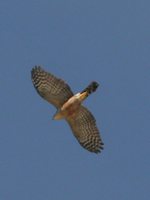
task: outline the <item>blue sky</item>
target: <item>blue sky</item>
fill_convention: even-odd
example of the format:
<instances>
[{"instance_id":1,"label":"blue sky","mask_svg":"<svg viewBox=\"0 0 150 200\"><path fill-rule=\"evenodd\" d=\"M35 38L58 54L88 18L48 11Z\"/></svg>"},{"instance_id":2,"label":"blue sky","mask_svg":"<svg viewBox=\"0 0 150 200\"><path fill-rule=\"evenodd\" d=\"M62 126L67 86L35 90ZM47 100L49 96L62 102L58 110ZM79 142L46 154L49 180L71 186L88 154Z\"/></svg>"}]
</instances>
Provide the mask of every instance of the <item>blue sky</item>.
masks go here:
<instances>
[{"instance_id":1,"label":"blue sky","mask_svg":"<svg viewBox=\"0 0 150 200\"><path fill-rule=\"evenodd\" d=\"M150 94L149 90L150 82L150 14L149 10L150 4L149 0L128 0L124 1L116 0L93 0L82 0L78 1L72 0L32 0L20 1L0 0L0 7L0 83L1 94L0 103L0 193L0 200L58 200L62 199L69 200L83 199L90 200L130 199L143 200L148 200L150 195L149 187L150 179L150 132L149 122L150 118ZM100 88L86 100L85 104L92 112L96 118L105 147L101 154L92 154L82 148L73 136L69 127L65 121L53 121L52 117L56 111L54 107L42 99L36 92L32 85L30 71L34 65L42 65L46 70L67 81L75 93L83 90L90 82L94 80L100 83Z\"/></svg>"}]
</instances>

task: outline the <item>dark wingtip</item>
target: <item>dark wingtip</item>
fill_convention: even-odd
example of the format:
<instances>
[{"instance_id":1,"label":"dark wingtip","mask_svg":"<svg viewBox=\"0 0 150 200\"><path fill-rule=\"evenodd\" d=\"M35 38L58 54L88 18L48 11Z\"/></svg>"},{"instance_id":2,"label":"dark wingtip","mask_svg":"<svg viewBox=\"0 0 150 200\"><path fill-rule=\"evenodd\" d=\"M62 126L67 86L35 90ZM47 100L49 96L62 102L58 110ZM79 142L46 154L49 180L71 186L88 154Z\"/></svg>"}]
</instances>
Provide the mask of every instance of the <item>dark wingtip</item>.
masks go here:
<instances>
[{"instance_id":1,"label":"dark wingtip","mask_svg":"<svg viewBox=\"0 0 150 200\"><path fill-rule=\"evenodd\" d=\"M101 153L101 151L105 148L103 147L104 143L102 142L101 141L99 149L98 149L94 152L97 154Z\"/></svg>"},{"instance_id":2,"label":"dark wingtip","mask_svg":"<svg viewBox=\"0 0 150 200\"><path fill-rule=\"evenodd\" d=\"M40 65L36 65L32 68L31 72L38 69L42 69Z\"/></svg>"},{"instance_id":3,"label":"dark wingtip","mask_svg":"<svg viewBox=\"0 0 150 200\"><path fill-rule=\"evenodd\" d=\"M41 71L42 69L43 68L39 65L35 65L31 70L31 77L33 77L35 72L37 71Z\"/></svg>"},{"instance_id":4,"label":"dark wingtip","mask_svg":"<svg viewBox=\"0 0 150 200\"><path fill-rule=\"evenodd\" d=\"M90 150L88 151L91 151L93 153L100 154L98 153L102 153L100 152L105 148L103 147L104 143L102 142L101 141L99 147L97 147L97 148L93 150L94 149Z\"/></svg>"}]
</instances>

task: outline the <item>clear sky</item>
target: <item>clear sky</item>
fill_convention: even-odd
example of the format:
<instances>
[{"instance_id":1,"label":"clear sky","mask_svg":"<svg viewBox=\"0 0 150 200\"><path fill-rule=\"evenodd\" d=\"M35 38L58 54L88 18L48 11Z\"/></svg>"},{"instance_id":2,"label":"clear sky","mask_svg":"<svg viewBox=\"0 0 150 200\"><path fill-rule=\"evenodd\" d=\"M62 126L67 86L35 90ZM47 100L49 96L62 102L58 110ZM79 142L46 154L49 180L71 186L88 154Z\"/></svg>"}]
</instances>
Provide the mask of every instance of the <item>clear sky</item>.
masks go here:
<instances>
[{"instance_id":1,"label":"clear sky","mask_svg":"<svg viewBox=\"0 0 150 200\"><path fill-rule=\"evenodd\" d=\"M16 0L0 0L0 89L1 93L0 102L0 200L81 200L111 200L125 200L129 199L144 200L149 200L150 196L150 79L150 0L113 0L28 0L24 1ZM54 107L42 99L36 92L32 84L30 72L33 66L40 64L46 70L67 81L75 93L84 89L93 79L101 84L100 88L86 100L85 104L91 110L97 121L105 147L101 154L93 154L83 149L74 138L70 129L65 121L53 121L52 117L56 111Z\"/></svg>"}]
</instances>

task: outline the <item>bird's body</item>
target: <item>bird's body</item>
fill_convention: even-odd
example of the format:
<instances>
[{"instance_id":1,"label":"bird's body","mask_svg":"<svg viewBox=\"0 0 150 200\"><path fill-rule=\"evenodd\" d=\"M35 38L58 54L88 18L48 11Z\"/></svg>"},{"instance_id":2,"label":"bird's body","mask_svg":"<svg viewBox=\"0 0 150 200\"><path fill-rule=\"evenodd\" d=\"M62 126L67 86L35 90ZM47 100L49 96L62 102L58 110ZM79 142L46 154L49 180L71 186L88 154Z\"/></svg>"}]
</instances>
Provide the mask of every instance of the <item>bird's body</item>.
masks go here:
<instances>
[{"instance_id":1,"label":"bird's body","mask_svg":"<svg viewBox=\"0 0 150 200\"><path fill-rule=\"evenodd\" d=\"M96 90L98 86L98 82L93 82L80 93L73 95L73 93L68 85L62 80L57 78L53 75L45 71L40 67L36 67L34 68L33 68L31 73L32 79L34 86L39 94L46 100L54 105L57 109L57 111L53 118L57 120L61 119L65 119L69 124L75 136L81 145L88 150L96 153L100 152L100 149L103 149L103 144L101 140L99 132L96 126L96 122L94 117L93 116L88 110L88 109L83 106L82 107L82 103L88 96L90 94Z\"/></svg>"},{"instance_id":2,"label":"bird's body","mask_svg":"<svg viewBox=\"0 0 150 200\"><path fill-rule=\"evenodd\" d=\"M64 103L64 104L56 114L55 116L54 114L54 119L61 119L65 118L67 119L71 117L73 117L78 114L78 112L82 103L82 100L83 102L85 98L86 99L89 94L87 91L83 91L85 92L75 94L75 95L70 98L69 99L68 101Z\"/></svg>"},{"instance_id":3,"label":"bird's body","mask_svg":"<svg viewBox=\"0 0 150 200\"><path fill-rule=\"evenodd\" d=\"M79 94L75 95L72 97L66 102L64 104L56 113L54 116L54 119L61 119L66 118L66 119L70 117L74 117L74 116L78 111L80 107L81 103L81 101L79 97Z\"/></svg>"}]
</instances>

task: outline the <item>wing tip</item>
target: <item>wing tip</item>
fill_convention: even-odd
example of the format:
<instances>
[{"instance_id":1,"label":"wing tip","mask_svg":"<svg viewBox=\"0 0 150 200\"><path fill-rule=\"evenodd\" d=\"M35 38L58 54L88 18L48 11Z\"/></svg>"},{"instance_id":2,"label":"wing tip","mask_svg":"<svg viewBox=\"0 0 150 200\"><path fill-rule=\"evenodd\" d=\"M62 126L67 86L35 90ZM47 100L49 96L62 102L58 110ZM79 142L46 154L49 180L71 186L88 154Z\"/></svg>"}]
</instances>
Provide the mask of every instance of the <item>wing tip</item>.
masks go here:
<instances>
[{"instance_id":1,"label":"wing tip","mask_svg":"<svg viewBox=\"0 0 150 200\"><path fill-rule=\"evenodd\" d=\"M99 143L95 144L90 144L89 142L87 143L83 142L85 143L81 142L79 142L82 147L92 153L97 153L95 154L101 153L101 151L105 148L103 147L104 143L100 141Z\"/></svg>"},{"instance_id":2,"label":"wing tip","mask_svg":"<svg viewBox=\"0 0 150 200\"><path fill-rule=\"evenodd\" d=\"M35 71L40 70L41 72L42 68L40 65L36 65L31 69L31 73L32 75Z\"/></svg>"},{"instance_id":3,"label":"wing tip","mask_svg":"<svg viewBox=\"0 0 150 200\"><path fill-rule=\"evenodd\" d=\"M105 148L103 147L104 143L100 141L99 145L94 147L93 149L86 149L92 152L97 154L100 153L101 153L101 151Z\"/></svg>"}]
</instances>

